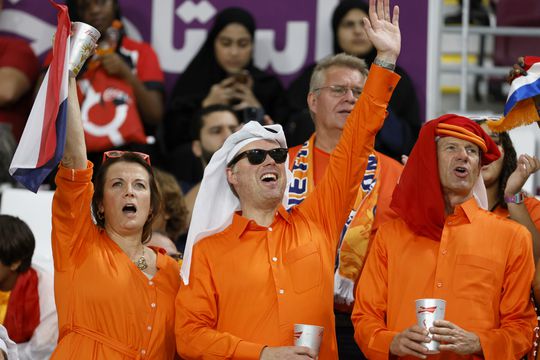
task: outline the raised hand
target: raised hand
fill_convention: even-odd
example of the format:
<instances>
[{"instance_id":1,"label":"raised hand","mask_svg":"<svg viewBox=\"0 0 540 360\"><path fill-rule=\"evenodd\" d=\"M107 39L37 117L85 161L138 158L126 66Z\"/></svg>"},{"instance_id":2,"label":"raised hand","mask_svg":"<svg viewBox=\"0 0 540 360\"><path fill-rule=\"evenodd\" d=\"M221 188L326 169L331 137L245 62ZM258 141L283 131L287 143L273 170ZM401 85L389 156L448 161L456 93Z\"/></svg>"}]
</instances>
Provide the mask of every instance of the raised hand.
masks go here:
<instances>
[{"instance_id":1,"label":"raised hand","mask_svg":"<svg viewBox=\"0 0 540 360\"><path fill-rule=\"evenodd\" d=\"M377 50L377 58L383 61L395 64L400 52L401 44L401 35L399 27L399 8L396 4L393 9L392 19L390 16L389 5L389 0L369 0L369 21L367 17L363 19L364 27L369 39Z\"/></svg>"},{"instance_id":2,"label":"raised hand","mask_svg":"<svg viewBox=\"0 0 540 360\"><path fill-rule=\"evenodd\" d=\"M527 75L527 73L524 68L525 68L524 59L523 57L519 57L516 63L514 64L507 77L507 82L510 83L517 77L523 75Z\"/></svg>"},{"instance_id":3,"label":"raised hand","mask_svg":"<svg viewBox=\"0 0 540 360\"><path fill-rule=\"evenodd\" d=\"M517 163L516 169L510 176L507 181L504 194L507 196L512 196L521 190L528 178L532 174L540 169L540 161L537 157L524 154L519 156Z\"/></svg>"}]
</instances>

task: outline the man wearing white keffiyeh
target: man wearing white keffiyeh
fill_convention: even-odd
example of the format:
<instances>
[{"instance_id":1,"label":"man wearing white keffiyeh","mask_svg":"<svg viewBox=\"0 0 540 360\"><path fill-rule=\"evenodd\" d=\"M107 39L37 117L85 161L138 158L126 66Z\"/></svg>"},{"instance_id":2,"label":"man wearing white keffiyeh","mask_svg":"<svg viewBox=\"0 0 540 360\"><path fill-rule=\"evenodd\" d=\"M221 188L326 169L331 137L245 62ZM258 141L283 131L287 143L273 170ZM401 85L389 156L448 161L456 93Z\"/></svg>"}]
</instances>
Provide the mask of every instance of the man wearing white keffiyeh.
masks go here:
<instances>
[{"instance_id":1,"label":"man wearing white keffiyeh","mask_svg":"<svg viewBox=\"0 0 540 360\"><path fill-rule=\"evenodd\" d=\"M229 137L221 149L214 155L206 168L194 209L181 273L184 283L179 292L176 303L176 337L178 353L185 359L203 358L230 359L306 359L310 358L337 359L333 309L333 277L335 256L341 230L353 205L369 154L373 152L374 138L386 115L386 106L400 77L390 70L400 52L400 37L397 6L391 22L388 0L370 0L370 20L365 22L365 28L378 51L378 62L373 66L361 96L348 118L341 139L331 156L326 174L313 193L289 212L285 210L288 173L286 145L281 125L264 126L251 122ZM319 354L307 347L292 346L294 323L314 324L325 327Z\"/></svg>"}]
</instances>

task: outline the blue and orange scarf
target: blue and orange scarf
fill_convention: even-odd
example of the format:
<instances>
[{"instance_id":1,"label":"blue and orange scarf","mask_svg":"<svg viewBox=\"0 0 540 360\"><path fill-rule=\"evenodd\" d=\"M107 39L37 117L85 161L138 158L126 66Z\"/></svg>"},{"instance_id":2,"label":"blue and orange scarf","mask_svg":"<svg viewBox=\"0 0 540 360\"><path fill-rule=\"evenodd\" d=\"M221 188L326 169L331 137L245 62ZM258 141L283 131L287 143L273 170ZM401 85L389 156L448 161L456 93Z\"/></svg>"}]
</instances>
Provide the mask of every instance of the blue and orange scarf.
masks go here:
<instances>
[{"instance_id":1,"label":"blue and orange scarf","mask_svg":"<svg viewBox=\"0 0 540 360\"><path fill-rule=\"evenodd\" d=\"M365 259L369 245L379 191L379 181L380 168L376 154L371 154L368 158L368 163L354 205L344 226L339 241L334 282L334 293L338 303L343 303L350 305L354 300L354 287L360 275ZM315 188L313 169L315 134L310 139L304 143L294 159L291 158L293 178L289 188L288 208L300 204Z\"/></svg>"}]
</instances>

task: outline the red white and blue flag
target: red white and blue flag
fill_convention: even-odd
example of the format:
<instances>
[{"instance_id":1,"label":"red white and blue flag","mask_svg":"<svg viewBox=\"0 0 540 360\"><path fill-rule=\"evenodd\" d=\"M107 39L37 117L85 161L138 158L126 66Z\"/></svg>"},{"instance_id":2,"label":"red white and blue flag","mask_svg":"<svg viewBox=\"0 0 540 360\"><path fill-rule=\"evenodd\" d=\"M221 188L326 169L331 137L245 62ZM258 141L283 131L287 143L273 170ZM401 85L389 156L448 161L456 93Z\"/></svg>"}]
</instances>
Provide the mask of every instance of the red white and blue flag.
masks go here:
<instances>
[{"instance_id":1,"label":"red white and blue flag","mask_svg":"<svg viewBox=\"0 0 540 360\"><path fill-rule=\"evenodd\" d=\"M527 72L527 76L518 76L512 83L504 110L504 115L507 116L517 103L521 101L535 96L540 94L540 57L526 56L524 59L524 68Z\"/></svg>"},{"instance_id":2,"label":"red white and blue flag","mask_svg":"<svg viewBox=\"0 0 540 360\"><path fill-rule=\"evenodd\" d=\"M488 126L495 132L507 131L520 126L527 125L540 120L540 116L533 99L535 96L540 95L540 57L526 56L524 59L524 69L527 75L519 75L512 81L504 110L504 116L497 120L492 121L488 121Z\"/></svg>"},{"instance_id":3,"label":"red white and blue flag","mask_svg":"<svg viewBox=\"0 0 540 360\"><path fill-rule=\"evenodd\" d=\"M53 46L53 58L39 90L9 169L10 174L20 183L30 190L36 192L47 176L59 163L63 155L66 137L68 84L69 74L69 56L71 24L66 6L57 4L50 0L51 4L58 10L57 18L58 23Z\"/></svg>"}]
</instances>

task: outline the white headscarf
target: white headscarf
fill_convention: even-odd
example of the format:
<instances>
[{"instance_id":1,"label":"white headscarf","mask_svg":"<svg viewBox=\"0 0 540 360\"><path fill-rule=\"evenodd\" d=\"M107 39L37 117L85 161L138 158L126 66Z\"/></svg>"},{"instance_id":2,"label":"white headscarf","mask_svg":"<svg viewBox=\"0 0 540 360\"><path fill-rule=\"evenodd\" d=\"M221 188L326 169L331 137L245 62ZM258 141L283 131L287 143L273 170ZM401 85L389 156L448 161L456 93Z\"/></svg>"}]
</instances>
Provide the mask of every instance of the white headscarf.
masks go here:
<instances>
[{"instance_id":1,"label":"white headscarf","mask_svg":"<svg viewBox=\"0 0 540 360\"><path fill-rule=\"evenodd\" d=\"M19 359L17 346L9 337L6 329L1 324L0 327L0 350L4 351L7 355L7 359L11 360L12 359L17 360Z\"/></svg>"},{"instance_id":2,"label":"white headscarf","mask_svg":"<svg viewBox=\"0 0 540 360\"><path fill-rule=\"evenodd\" d=\"M193 245L201 239L221 231L231 224L234 212L240 210L240 201L233 193L226 178L226 166L242 148L253 141L262 140L274 140L282 147L287 148L285 137L281 125L272 125L262 126L258 122L252 121L245 125L238 131L228 137L221 148L214 153L209 163L206 167L199 191L195 202L187 239L181 271L181 276L186 286L189 282L190 269ZM292 177L288 167L288 157L285 165L287 176L287 184L282 201L285 206L288 198L288 184Z\"/></svg>"}]
</instances>

